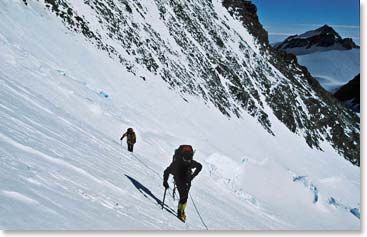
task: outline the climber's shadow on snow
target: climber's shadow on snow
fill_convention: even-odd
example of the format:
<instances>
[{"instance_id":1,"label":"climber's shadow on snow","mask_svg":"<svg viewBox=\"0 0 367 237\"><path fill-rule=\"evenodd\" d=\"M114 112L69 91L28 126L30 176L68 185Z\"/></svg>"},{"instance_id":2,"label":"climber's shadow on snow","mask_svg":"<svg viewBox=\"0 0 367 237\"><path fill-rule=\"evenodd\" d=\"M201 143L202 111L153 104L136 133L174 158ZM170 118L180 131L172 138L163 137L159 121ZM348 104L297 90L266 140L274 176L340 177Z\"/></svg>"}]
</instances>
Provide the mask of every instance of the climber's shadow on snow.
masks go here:
<instances>
[{"instance_id":1,"label":"climber's shadow on snow","mask_svg":"<svg viewBox=\"0 0 367 237\"><path fill-rule=\"evenodd\" d=\"M130 176L125 174L125 175L132 183L144 196L145 197L151 200L151 198L161 207L163 203L163 202L154 195L151 191L138 181ZM175 216L176 216L175 211L171 208L164 204L164 209Z\"/></svg>"}]
</instances>

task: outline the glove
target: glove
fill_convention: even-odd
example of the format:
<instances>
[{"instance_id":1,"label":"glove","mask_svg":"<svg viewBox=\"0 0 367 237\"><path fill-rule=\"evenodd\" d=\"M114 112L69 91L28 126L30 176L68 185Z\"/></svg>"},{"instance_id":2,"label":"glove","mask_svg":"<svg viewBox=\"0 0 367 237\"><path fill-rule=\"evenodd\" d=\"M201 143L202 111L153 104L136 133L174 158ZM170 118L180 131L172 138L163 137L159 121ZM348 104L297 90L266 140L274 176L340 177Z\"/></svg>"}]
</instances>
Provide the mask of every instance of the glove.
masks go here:
<instances>
[{"instance_id":1,"label":"glove","mask_svg":"<svg viewBox=\"0 0 367 237\"><path fill-rule=\"evenodd\" d=\"M196 176L197 175L192 175L190 179L191 182Z\"/></svg>"},{"instance_id":2,"label":"glove","mask_svg":"<svg viewBox=\"0 0 367 237\"><path fill-rule=\"evenodd\" d=\"M166 190L167 188L168 190L169 186L167 181L163 181L163 186L164 186Z\"/></svg>"}]
</instances>

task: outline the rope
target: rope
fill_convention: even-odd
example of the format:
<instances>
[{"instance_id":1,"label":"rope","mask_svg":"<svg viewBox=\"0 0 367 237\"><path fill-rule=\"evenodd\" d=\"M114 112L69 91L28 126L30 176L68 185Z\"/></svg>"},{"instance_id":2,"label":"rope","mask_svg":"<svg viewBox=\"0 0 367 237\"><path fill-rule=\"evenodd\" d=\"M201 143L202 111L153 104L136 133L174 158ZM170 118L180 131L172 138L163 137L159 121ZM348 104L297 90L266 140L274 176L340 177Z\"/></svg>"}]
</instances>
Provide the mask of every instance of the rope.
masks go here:
<instances>
[{"instance_id":1,"label":"rope","mask_svg":"<svg viewBox=\"0 0 367 237\"><path fill-rule=\"evenodd\" d=\"M150 170L160 177L161 180L163 180L163 179L160 174L151 168L142 161L133 153L130 154L136 159L134 160L137 160L139 162L148 169ZM122 147L122 140L119 141L121 141L120 145L121 144Z\"/></svg>"},{"instance_id":2,"label":"rope","mask_svg":"<svg viewBox=\"0 0 367 237\"><path fill-rule=\"evenodd\" d=\"M157 172L151 168L138 158L133 154L132 155L133 157L144 166L148 169L154 173L162 180L163 180L162 175Z\"/></svg>"},{"instance_id":3,"label":"rope","mask_svg":"<svg viewBox=\"0 0 367 237\"><path fill-rule=\"evenodd\" d=\"M206 230L209 230L203 219L200 214L199 210L198 210L194 201L190 193L189 195L190 197L195 209L197 213L200 218L201 221L204 226L205 226Z\"/></svg>"},{"instance_id":4,"label":"rope","mask_svg":"<svg viewBox=\"0 0 367 237\"><path fill-rule=\"evenodd\" d=\"M202 217L201 216L199 211L190 193L189 195L191 200L198 215L203 225L206 229L207 230L209 230ZM161 180L162 178L156 171L152 169L139 159L134 155L133 155L136 159L137 160L147 168L156 174L160 177Z\"/></svg>"},{"instance_id":5,"label":"rope","mask_svg":"<svg viewBox=\"0 0 367 237\"><path fill-rule=\"evenodd\" d=\"M202 217L201 216L199 211L190 193L189 195L196 211L203 225L206 229L207 230L209 230ZM161 178L159 179L162 179L161 175L159 175L156 171L152 169L139 159L133 154L133 157L147 168L156 174Z\"/></svg>"}]
</instances>

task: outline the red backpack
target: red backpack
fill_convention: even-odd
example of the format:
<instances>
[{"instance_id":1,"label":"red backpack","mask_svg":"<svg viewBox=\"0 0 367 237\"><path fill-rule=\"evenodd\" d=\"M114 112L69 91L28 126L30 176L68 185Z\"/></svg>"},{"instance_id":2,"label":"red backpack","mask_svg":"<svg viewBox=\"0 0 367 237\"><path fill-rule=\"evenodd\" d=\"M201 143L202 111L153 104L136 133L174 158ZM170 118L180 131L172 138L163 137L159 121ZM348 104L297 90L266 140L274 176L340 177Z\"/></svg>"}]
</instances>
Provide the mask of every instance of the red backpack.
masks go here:
<instances>
[{"instance_id":1,"label":"red backpack","mask_svg":"<svg viewBox=\"0 0 367 237\"><path fill-rule=\"evenodd\" d=\"M191 145L180 145L180 147L179 148L175 150L175 153L173 157L173 161L177 161L183 159L185 156L185 159L191 159L192 161L194 153L193 149Z\"/></svg>"}]
</instances>

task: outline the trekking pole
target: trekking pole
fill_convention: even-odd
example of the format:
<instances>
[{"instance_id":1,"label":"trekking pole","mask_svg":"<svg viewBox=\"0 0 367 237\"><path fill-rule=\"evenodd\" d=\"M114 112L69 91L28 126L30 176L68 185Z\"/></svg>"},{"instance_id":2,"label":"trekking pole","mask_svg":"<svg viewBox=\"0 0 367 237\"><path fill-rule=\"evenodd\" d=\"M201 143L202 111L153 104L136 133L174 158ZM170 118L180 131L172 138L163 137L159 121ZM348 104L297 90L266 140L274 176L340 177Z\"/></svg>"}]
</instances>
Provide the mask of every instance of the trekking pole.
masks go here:
<instances>
[{"instance_id":1,"label":"trekking pole","mask_svg":"<svg viewBox=\"0 0 367 237\"><path fill-rule=\"evenodd\" d=\"M165 188L163 199L162 206L162 210L164 208L164 204L165 200L166 192L167 189Z\"/></svg>"}]
</instances>

